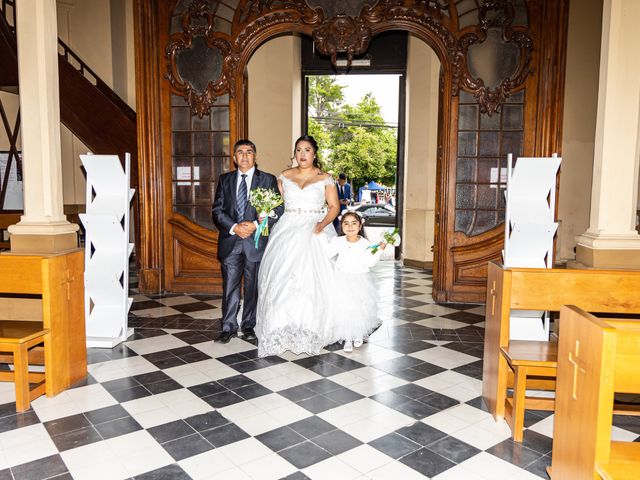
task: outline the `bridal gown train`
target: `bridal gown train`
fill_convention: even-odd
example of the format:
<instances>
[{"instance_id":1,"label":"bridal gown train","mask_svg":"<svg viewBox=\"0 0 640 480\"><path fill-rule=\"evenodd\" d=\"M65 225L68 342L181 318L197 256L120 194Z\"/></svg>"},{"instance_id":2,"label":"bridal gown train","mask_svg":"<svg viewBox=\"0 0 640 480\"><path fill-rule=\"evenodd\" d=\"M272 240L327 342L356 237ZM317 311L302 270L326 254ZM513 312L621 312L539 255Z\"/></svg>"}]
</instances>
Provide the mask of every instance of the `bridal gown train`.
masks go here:
<instances>
[{"instance_id":1,"label":"bridal gown train","mask_svg":"<svg viewBox=\"0 0 640 480\"><path fill-rule=\"evenodd\" d=\"M280 354L288 350L297 353L317 354L327 343L332 343L332 302L336 297L333 267L325 249L326 236L313 234L314 225L325 216L325 186L335 184L330 177L301 188L294 182L281 175L285 211L272 230L261 264L258 276L258 296L256 334L258 339L258 353L260 357ZM324 231L330 238L337 234L330 223Z\"/></svg>"}]
</instances>

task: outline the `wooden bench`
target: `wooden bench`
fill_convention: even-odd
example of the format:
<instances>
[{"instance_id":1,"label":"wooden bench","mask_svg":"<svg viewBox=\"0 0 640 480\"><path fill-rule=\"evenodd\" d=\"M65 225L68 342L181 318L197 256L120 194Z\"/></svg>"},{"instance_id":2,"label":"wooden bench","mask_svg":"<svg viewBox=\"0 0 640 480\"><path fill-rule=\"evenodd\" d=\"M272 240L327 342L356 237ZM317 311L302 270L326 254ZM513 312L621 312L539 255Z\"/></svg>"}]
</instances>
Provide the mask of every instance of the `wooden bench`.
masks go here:
<instances>
[{"instance_id":1,"label":"wooden bench","mask_svg":"<svg viewBox=\"0 0 640 480\"><path fill-rule=\"evenodd\" d=\"M554 422L551 478L559 480L569 479L574 480L601 479L630 480L640 478L640 443L611 441L614 393L640 393L640 376L637 369L640 364L640 322L631 320L600 319L574 306L566 306L561 311L562 333L559 341L556 410Z\"/></svg>"},{"instance_id":2,"label":"wooden bench","mask_svg":"<svg viewBox=\"0 0 640 480\"><path fill-rule=\"evenodd\" d=\"M42 344L45 350L48 348L49 330L43 327L42 322L8 321L4 320L0 322L0 352L10 352L13 356L13 371L0 371L0 381L11 381L15 382L16 400L16 411L21 412L28 410L32 400L46 393L46 369L44 373L34 372L29 372L29 361L28 354L29 350L38 345ZM30 383L37 383L34 388L30 389Z\"/></svg>"},{"instance_id":3,"label":"wooden bench","mask_svg":"<svg viewBox=\"0 0 640 480\"><path fill-rule=\"evenodd\" d=\"M43 348L36 346L30 350L28 363L32 365L45 365L47 397L55 395L86 377L87 372L83 274L84 270L84 252L79 249L69 253L54 255L24 255L4 254L0 255L0 320L5 321L25 322L25 328L37 325L36 329L47 330L49 337ZM14 359L12 354L0 355L0 363L13 363Z\"/></svg>"},{"instance_id":4,"label":"wooden bench","mask_svg":"<svg viewBox=\"0 0 640 480\"><path fill-rule=\"evenodd\" d=\"M554 347L546 342L533 342L526 347L526 352L516 343L510 341L510 326L511 310L538 310L559 311L563 305L574 304L591 312L628 313L640 313L640 272L630 271L506 268L496 262L489 262L488 270L483 370L483 398L489 410L498 421L505 418L510 425L516 441L522 438L522 422L525 408L553 410L554 404L552 399L533 398L523 396L526 389L554 390L555 383ZM507 387L514 387L519 387L511 398L507 398ZM515 376L520 373L521 378L517 382Z\"/></svg>"}]
</instances>

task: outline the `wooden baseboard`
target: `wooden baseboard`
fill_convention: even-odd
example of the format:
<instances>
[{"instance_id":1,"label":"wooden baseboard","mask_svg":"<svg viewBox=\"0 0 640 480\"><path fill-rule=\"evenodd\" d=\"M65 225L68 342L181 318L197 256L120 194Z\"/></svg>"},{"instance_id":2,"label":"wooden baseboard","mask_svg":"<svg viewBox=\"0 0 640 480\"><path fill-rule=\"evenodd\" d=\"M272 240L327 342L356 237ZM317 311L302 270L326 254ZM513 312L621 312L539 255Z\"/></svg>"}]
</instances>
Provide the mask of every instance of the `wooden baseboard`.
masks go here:
<instances>
[{"instance_id":1,"label":"wooden baseboard","mask_svg":"<svg viewBox=\"0 0 640 480\"><path fill-rule=\"evenodd\" d=\"M433 262L431 261L424 261L408 259L404 258L406 259L403 259L403 265L410 267L422 269L427 270L432 270L433 268Z\"/></svg>"}]
</instances>

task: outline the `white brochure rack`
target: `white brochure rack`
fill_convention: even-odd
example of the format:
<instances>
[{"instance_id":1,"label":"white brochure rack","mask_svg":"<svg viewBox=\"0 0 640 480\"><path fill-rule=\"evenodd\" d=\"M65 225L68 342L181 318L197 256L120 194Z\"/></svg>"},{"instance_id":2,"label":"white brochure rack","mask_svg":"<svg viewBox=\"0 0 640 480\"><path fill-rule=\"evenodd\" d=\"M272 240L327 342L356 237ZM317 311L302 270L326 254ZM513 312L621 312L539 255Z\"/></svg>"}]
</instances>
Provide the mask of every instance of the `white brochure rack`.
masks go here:
<instances>
[{"instance_id":1,"label":"white brochure rack","mask_svg":"<svg viewBox=\"0 0 640 480\"><path fill-rule=\"evenodd\" d=\"M129 242L129 226L130 206L135 190L130 188L130 154L125 155L125 169L117 155L80 155L81 160L86 172L87 187L86 202L86 213L79 215L85 229L85 309L87 340L87 346L94 347L111 348L125 340L133 333L133 329L128 327L128 312L133 300L128 297L129 283L129 260L134 244Z\"/></svg>"},{"instance_id":2,"label":"white brochure rack","mask_svg":"<svg viewBox=\"0 0 640 480\"><path fill-rule=\"evenodd\" d=\"M555 154L551 157L541 158L519 157L514 169L512 154L507 156L507 180L505 214L505 241L503 255L504 267L537 268L553 268L553 239L558 225L554 220L555 207L556 177L561 161ZM511 310L511 339L522 340L549 340L549 312Z\"/></svg>"}]
</instances>

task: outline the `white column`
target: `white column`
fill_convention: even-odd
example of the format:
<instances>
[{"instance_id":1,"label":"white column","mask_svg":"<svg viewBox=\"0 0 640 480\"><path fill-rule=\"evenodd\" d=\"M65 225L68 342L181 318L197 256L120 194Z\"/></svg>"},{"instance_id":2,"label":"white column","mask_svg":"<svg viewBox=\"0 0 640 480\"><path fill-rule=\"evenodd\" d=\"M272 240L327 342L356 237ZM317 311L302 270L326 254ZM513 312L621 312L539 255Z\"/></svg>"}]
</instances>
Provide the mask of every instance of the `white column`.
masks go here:
<instances>
[{"instance_id":1,"label":"white column","mask_svg":"<svg viewBox=\"0 0 640 480\"><path fill-rule=\"evenodd\" d=\"M638 189L640 106L640 59L637 54L640 44L637 35L637 26L640 21L640 3L636 0L605 0L603 7L603 22L597 114L590 221L589 229L577 239L577 261L589 267L606 268L640 268L640 237L635 230L636 210Z\"/></svg>"},{"instance_id":2,"label":"white column","mask_svg":"<svg viewBox=\"0 0 640 480\"><path fill-rule=\"evenodd\" d=\"M24 182L24 214L18 224L10 227L12 252L57 250L73 248L78 226L67 221L63 211L61 150L56 8L56 0L17 0L16 8L17 16L16 31L17 35L20 103L22 126L22 147ZM62 236L56 239L38 239L33 236Z\"/></svg>"}]
</instances>

